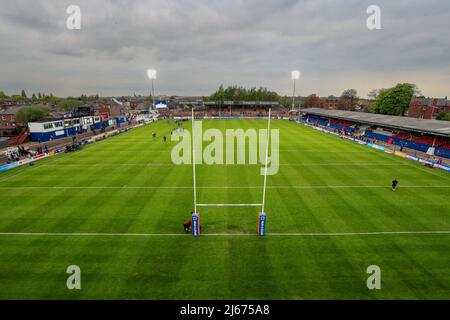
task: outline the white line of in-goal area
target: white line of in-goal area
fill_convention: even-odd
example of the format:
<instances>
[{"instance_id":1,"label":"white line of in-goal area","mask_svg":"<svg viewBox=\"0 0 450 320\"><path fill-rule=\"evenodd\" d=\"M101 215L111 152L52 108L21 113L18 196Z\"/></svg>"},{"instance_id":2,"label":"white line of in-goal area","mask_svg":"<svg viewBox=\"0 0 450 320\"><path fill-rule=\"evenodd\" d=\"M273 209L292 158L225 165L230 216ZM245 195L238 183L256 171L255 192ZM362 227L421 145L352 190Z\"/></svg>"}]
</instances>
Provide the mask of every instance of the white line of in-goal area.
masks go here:
<instances>
[{"instance_id":1,"label":"white line of in-goal area","mask_svg":"<svg viewBox=\"0 0 450 320\"><path fill-rule=\"evenodd\" d=\"M285 233L267 233L267 236L282 237L347 237L352 236L356 237L361 236L380 236L423 235L450 235L450 231L382 231L380 232L322 232L300 233L293 233L289 232ZM191 234L181 233L70 233L30 232L0 232L0 236L13 236L36 237L180 237L191 236ZM253 233L202 233L202 236L219 237L254 237L257 235Z\"/></svg>"},{"instance_id":2,"label":"white line of in-goal area","mask_svg":"<svg viewBox=\"0 0 450 320\"><path fill-rule=\"evenodd\" d=\"M121 189L128 189L132 190L137 189L148 189L152 190L161 189L193 189L193 186L129 186L123 185L125 186L0 186L0 190L13 190L54 189ZM312 186L286 185L281 185L277 186L267 186L267 189L353 189L366 188L368 189L373 188L390 189L390 185L322 185ZM226 189L235 190L244 189L259 189L263 186L197 186L197 189ZM450 188L450 185L401 185L399 189L443 189Z\"/></svg>"}]
</instances>

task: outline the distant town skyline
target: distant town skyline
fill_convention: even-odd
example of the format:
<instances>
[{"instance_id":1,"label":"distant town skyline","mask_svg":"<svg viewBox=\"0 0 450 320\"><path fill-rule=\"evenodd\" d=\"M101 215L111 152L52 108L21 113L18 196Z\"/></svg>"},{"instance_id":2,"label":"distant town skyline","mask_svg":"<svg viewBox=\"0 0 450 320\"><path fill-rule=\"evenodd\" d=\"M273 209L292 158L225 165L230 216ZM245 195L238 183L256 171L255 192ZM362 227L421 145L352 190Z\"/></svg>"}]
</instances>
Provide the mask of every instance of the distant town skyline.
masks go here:
<instances>
[{"instance_id":1,"label":"distant town skyline","mask_svg":"<svg viewBox=\"0 0 450 320\"><path fill-rule=\"evenodd\" d=\"M238 0L132 1L119 0L79 1L21 0L13 2L3 1L0 6L0 90L8 94L19 94L23 88L29 97L33 93L43 92L61 96L78 96L82 94L108 96L150 95L150 82L145 71L151 67L158 71L155 87L155 95L205 96L213 92L221 85L241 85L247 87L266 87L288 97L292 94L291 70L301 69L302 76L297 83L297 96L306 96L315 92L318 96L340 95L345 89L354 88L363 99L373 89L391 87L398 83L406 82L416 84L425 96L446 98L450 91L450 40L447 35L450 28L450 2L443 0L423 0L376 1L381 10L381 30L369 30L366 25L368 15L366 10L374 1L358 0L338 1L330 0L304 1L286 0L276 1ZM68 5L77 4L81 9L81 30L69 30L66 25Z\"/></svg>"}]
</instances>

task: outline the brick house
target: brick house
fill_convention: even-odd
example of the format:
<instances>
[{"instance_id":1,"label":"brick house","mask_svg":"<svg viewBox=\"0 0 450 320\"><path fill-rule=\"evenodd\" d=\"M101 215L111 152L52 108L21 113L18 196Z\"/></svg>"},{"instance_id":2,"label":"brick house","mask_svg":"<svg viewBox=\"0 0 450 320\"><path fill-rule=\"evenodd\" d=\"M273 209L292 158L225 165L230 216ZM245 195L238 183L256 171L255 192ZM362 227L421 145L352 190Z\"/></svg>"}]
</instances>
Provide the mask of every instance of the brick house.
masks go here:
<instances>
[{"instance_id":1,"label":"brick house","mask_svg":"<svg viewBox=\"0 0 450 320\"><path fill-rule=\"evenodd\" d=\"M334 98L330 97L328 98L324 98L322 99L323 103L323 107L324 109L328 109L333 110L338 109L340 103L340 99L338 98Z\"/></svg>"},{"instance_id":2,"label":"brick house","mask_svg":"<svg viewBox=\"0 0 450 320\"><path fill-rule=\"evenodd\" d=\"M358 111L362 111L367 112L374 100L372 100L357 98L352 101L352 100L335 97L329 97L327 98L321 98L322 102L322 108L330 110L339 110Z\"/></svg>"},{"instance_id":3,"label":"brick house","mask_svg":"<svg viewBox=\"0 0 450 320\"><path fill-rule=\"evenodd\" d=\"M413 97L408 109L407 116L416 118L431 119L435 118L439 113L445 110L450 111L450 105L446 97L442 99L434 98L425 98Z\"/></svg>"},{"instance_id":4,"label":"brick house","mask_svg":"<svg viewBox=\"0 0 450 320\"><path fill-rule=\"evenodd\" d=\"M129 111L130 108L124 105L122 105L113 101L110 101L112 102L98 104L95 108L95 112L96 114L101 116L103 121L104 120L108 120L107 119L126 115Z\"/></svg>"},{"instance_id":5,"label":"brick house","mask_svg":"<svg viewBox=\"0 0 450 320\"><path fill-rule=\"evenodd\" d=\"M16 114L19 110L22 107L9 107L4 109L0 109L0 136L5 137L11 137L16 135L17 134L17 130L16 128L20 127L21 123L17 123L16 119L15 118Z\"/></svg>"}]
</instances>

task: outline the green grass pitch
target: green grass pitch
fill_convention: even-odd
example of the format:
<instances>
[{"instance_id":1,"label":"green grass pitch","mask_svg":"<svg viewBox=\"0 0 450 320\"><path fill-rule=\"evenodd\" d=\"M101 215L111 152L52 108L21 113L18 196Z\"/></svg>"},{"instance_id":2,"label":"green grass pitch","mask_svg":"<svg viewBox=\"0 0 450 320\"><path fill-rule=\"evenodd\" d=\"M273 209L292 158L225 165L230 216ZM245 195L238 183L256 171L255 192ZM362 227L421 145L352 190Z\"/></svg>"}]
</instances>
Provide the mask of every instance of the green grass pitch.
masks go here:
<instances>
[{"instance_id":1,"label":"green grass pitch","mask_svg":"<svg viewBox=\"0 0 450 320\"><path fill-rule=\"evenodd\" d=\"M400 234L396 232L450 231L450 176L444 172L426 168L413 162L315 131L292 122L274 120L271 127L280 129L280 169L277 175L268 177L267 202L268 223L266 232L274 234L261 238L244 234L256 234L258 208L200 208L204 235L197 239L183 234L182 223L193 209L192 166L173 166L170 156L174 142L152 141L151 132L169 136L174 124L167 119L88 146L79 152L52 157L8 172L0 173L0 299L347 299L450 299L450 234ZM263 178L259 173L260 166L201 166L197 168L199 203L257 203L261 201ZM266 128L266 121L247 120L204 120L203 128ZM81 267L81 290L68 290L66 269L70 264ZM371 264L381 267L381 290L367 290L367 270ZM390 181L396 177L401 184L396 192L390 190ZM366 232L395 232L391 234L350 234ZM83 235L58 235L54 233L87 233ZM112 235L93 235L106 232Z\"/></svg>"}]
</instances>

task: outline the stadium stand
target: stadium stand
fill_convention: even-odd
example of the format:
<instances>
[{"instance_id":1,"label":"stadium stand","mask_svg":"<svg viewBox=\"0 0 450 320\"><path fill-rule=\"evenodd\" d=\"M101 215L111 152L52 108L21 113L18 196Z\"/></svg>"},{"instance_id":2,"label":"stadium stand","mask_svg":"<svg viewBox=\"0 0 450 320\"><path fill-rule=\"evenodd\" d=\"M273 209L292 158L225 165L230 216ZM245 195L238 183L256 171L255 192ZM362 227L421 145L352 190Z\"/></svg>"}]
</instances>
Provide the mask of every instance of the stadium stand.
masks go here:
<instances>
[{"instance_id":1,"label":"stadium stand","mask_svg":"<svg viewBox=\"0 0 450 320\"><path fill-rule=\"evenodd\" d=\"M254 107L232 106L226 106L220 107L214 106L212 107L206 106L204 107L197 107L194 112L196 117L267 117L270 106L266 107ZM161 117L165 118L186 117L191 117L191 109L183 108L170 108L159 111ZM279 106L272 108L272 115L275 117L289 117L289 109Z\"/></svg>"},{"instance_id":2,"label":"stadium stand","mask_svg":"<svg viewBox=\"0 0 450 320\"><path fill-rule=\"evenodd\" d=\"M347 111L331 110L327 110L315 108L299 110L303 120L316 125L330 128L350 134L356 134L370 140L375 140L389 145L393 145L421 152L432 156L430 148L434 148L434 156L450 159L450 123L443 121L433 120L415 119L393 116L389 116Z\"/></svg>"}]
</instances>

